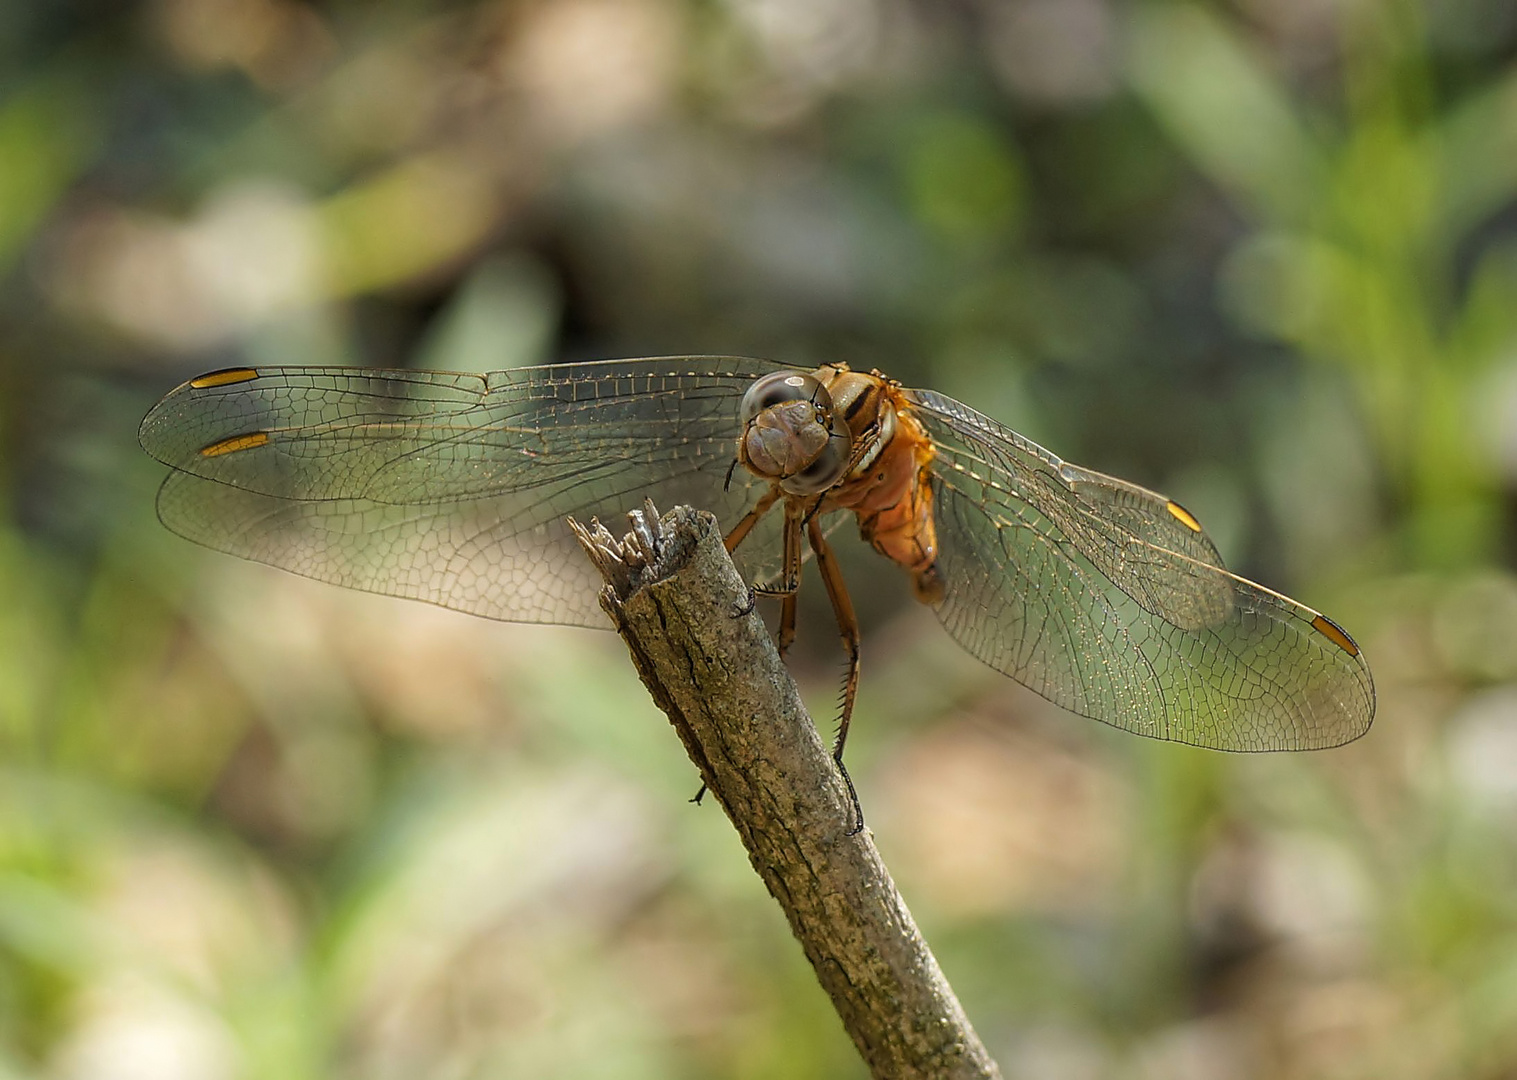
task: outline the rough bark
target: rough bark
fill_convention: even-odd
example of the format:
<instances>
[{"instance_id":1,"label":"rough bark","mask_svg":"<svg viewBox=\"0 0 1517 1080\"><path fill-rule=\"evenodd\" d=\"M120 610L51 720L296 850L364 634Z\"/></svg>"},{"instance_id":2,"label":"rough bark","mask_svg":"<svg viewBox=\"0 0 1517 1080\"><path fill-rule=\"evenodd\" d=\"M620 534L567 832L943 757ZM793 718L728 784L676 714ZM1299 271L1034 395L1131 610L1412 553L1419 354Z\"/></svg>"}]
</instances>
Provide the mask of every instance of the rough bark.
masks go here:
<instances>
[{"instance_id":1,"label":"rough bark","mask_svg":"<svg viewBox=\"0 0 1517 1080\"><path fill-rule=\"evenodd\" d=\"M928 949L866 830L850 836L853 813L847 790L760 618L710 516L680 506L660 521L651 503L630 517L633 530L620 542L602 527L576 531L608 582L601 599L654 699L669 717L706 784L737 829L756 871L780 905L843 1023L876 1078L986 1078L1000 1075Z\"/></svg>"}]
</instances>

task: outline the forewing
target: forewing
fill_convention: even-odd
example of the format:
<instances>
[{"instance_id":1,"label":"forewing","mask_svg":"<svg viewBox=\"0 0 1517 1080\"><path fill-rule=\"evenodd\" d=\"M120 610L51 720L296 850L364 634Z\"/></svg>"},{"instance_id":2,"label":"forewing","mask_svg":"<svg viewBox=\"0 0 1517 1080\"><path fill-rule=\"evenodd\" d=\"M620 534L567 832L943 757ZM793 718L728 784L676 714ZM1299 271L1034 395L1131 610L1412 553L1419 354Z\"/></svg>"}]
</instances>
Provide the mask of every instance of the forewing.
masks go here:
<instances>
[{"instance_id":1,"label":"forewing","mask_svg":"<svg viewBox=\"0 0 1517 1080\"><path fill-rule=\"evenodd\" d=\"M599 582L563 522L568 514L621 531L624 514L650 496L663 511L680 501L711 511L729 529L757 498L758 481L739 468L724 491L740 431L738 403L751 380L777 367L767 361L721 357L684 357L525 368L482 375L333 368L244 368L203 377L177 388L150 412L139 429L143 448L174 470L161 487L158 513L169 529L206 546L348 587L417 599L496 619L604 626L596 598ZM751 579L762 578L777 547L778 521L765 523L739 550Z\"/></svg>"},{"instance_id":2,"label":"forewing","mask_svg":"<svg viewBox=\"0 0 1517 1080\"><path fill-rule=\"evenodd\" d=\"M1369 667L1348 635L1316 611L1228 572L1194 517L1167 497L1070 464L958 402L931 391L906 392L935 445L934 504L945 596L937 611L946 628L970 653L1067 709L1142 735L1218 749L1244 751L1322 748L1346 743L1367 731L1375 708Z\"/></svg>"}]
</instances>

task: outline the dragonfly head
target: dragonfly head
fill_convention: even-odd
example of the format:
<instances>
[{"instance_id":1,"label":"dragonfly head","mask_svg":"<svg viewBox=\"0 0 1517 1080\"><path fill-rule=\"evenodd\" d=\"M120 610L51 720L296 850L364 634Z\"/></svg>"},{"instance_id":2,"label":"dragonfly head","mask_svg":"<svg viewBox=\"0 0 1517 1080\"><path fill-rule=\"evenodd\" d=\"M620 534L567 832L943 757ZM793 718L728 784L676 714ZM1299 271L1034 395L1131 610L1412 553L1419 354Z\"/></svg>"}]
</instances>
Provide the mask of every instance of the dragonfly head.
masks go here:
<instances>
[{"instance_id":1,"label":"dragonfly head","mask_svg":"<svg viewBox=\"0 0 1517 1080\"><path fill-rule=\"evenodd\" d=\"M744 430L739 450L740 461L755 475L778 482L785 491L801 496L820 493L839 481L847 467L851 448L850 432L835 409L826 387L811 374L783 370L757 379L743 397L741 408Z\"/></svg>"}]
</instances>

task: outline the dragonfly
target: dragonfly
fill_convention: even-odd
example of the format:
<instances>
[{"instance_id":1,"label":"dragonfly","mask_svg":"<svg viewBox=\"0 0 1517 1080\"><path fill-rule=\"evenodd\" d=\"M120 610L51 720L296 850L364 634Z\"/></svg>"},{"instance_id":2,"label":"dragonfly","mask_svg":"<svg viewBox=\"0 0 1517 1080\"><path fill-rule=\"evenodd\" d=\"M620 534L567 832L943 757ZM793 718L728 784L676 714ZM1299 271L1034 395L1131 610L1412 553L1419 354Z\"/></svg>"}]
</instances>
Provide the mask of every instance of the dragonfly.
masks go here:
<instances>
[{"instance_id":1,"label":"dragonfly","mask_svg":"<svg viewBox=\"0 0 1517 1080\"><path fill-rule=\"evenodd\" d=\"M350 588L419 600L493 619L606 628L597 598L601 578L580 550L567 519L608 520L643 501L688 504L716 515L733 557L757 593L781 597L777 642L783 652L796 638L796 602L808 546L836 615L848 658L834 756L840 767L860 674L860 629L828 537L851 516L866 543L909 574L913 593L968 653L1067 710L1143 736L1225 751L1309 750L1340 746L1366 733L1375 713L1375 692L1368 664L1353 638L1328 616L1229 571L1195 515L1161 493L1070 463L951 397L834 363L806 372L752 357L692 356L560 364L479 374L321 367L237 367L201 375L170 392L141 422L140 444L171 470L158 492L157 513L170 530L207 547Z\"/></svg>"}]
</instances>

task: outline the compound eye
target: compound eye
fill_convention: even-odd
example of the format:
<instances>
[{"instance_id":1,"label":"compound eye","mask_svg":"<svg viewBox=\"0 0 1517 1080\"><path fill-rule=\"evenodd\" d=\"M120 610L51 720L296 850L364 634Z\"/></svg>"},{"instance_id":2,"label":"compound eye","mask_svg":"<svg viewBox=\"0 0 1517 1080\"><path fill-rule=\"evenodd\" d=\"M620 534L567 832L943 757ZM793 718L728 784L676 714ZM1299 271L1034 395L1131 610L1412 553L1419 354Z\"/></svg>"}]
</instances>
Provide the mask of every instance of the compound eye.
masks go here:
<instances>
[{"instance_id":1,"label":"compound eye","mask_svg":"<svg viewBox=\"0 0 1517 1080\"><path fill-rule=\"evenodd\" d=\"M801 471L784 480L782 486L791 493L804 496L820 493L830 488L841 479L849 461L850 451L850 442L845 429L842 433L835 432L819 455Z\"/></svg>"},{"instance_id":2,"label":"compound eye","mask_svg":"<svg viewBox=\"0 0 1517 1080\"><path fill-rule=\"evenodd\" d=\"M741 401L741 418L745 425L766 410L780 404L793 401L810 401L829 415L832 408L831 398L825 387L812 375L800 372L783 371L769 374L758 379L749 388Z\"/></svg>"}]
</instances>

